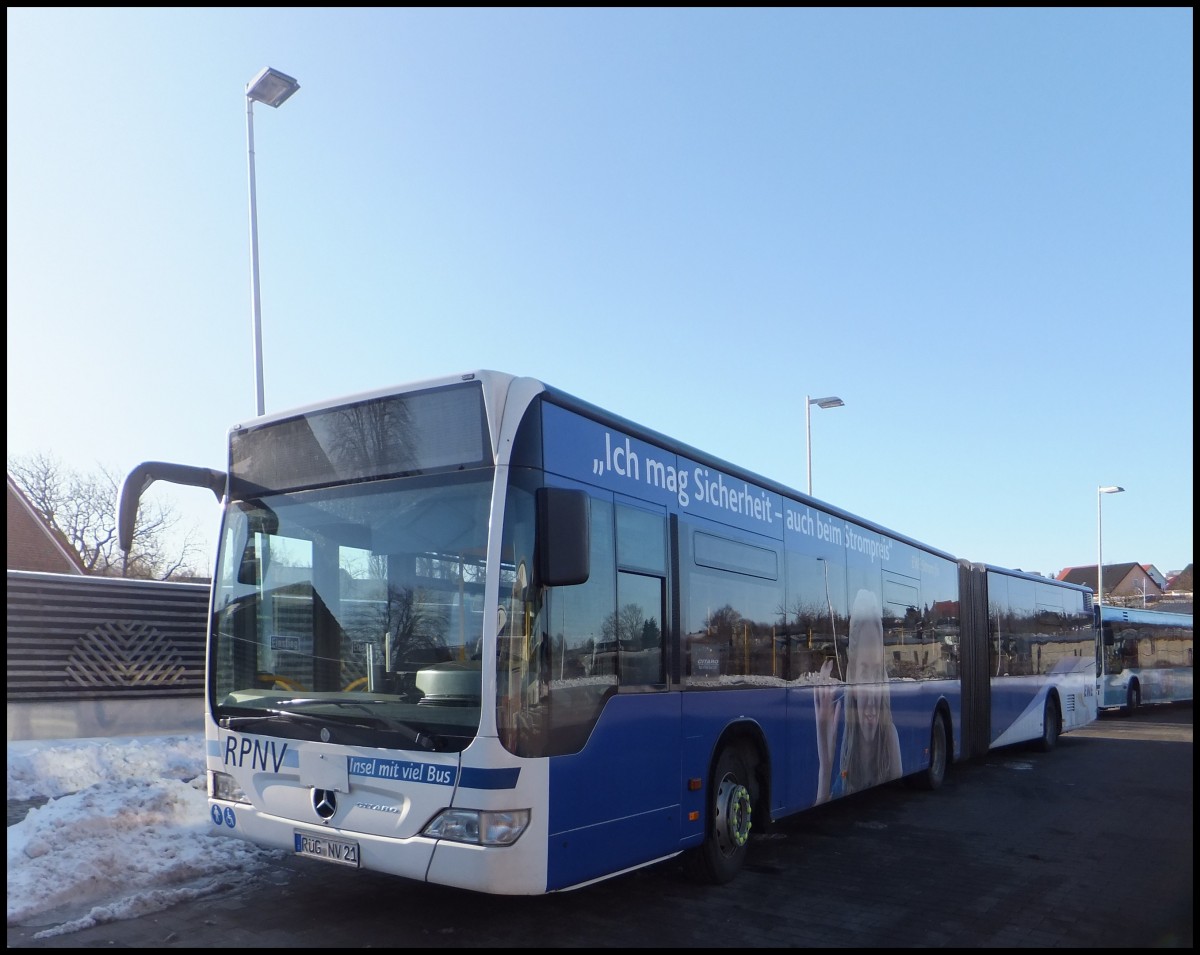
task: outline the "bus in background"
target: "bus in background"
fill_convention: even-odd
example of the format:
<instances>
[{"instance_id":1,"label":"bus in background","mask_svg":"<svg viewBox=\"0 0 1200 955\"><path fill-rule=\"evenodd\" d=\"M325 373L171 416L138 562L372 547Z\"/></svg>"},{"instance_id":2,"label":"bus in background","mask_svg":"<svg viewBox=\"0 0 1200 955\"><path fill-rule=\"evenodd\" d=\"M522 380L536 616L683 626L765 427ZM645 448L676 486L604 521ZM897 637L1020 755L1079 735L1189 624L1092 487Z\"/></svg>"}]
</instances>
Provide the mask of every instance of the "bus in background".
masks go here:
<instances>
[{"instance_id":1,"label":"bus in background","mask_svg":"<svg viewBox=\"0 0 1200 955\"><path fill-rule=\"evenodd\" d=\"M205 701L209 803L214 831L329 863L490 893L532 895L571 889L681 855L691 876L727 883L745 864L751 834L790 814L895 779L936 790L952 761L1023 741L1051 750L1060 735L1096 718L1095 630L1090 589L963 560L697 450L533 379L481 371L374 392L255 419L229 432L227 471L147 461L126 478L119 507L121 547L131 548L140 494L156 479L207 488L224 504L212 590Z\"/></svg>"},{"instance_id":2,"label":"bus in background","mask_svg":"<svg viewBox=\"0 0 1200 955\"><path fill-rule=\"evenodd\" d=\"M1128 714L1143 704L1191 701L1193 697L1193 614L1137 609L1102 605L1097 609L1101 636L1098 681L1098 706L1102 709L1119 708Z\"/></svg>"}]
</instances>

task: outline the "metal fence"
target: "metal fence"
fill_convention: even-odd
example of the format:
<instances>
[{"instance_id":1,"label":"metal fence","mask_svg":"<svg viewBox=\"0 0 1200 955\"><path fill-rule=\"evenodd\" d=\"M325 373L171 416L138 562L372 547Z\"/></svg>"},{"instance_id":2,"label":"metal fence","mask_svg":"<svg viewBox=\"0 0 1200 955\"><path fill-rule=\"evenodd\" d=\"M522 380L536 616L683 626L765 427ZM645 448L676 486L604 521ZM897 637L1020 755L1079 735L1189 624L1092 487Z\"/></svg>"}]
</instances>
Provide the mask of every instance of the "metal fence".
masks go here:
<instances>
[{"instance_id":1,"label":"metal fence","mask_svg":"<svg viewBox=\"0 0 1200 955\"><path fill-rule=\"evenodd\" d=\"M208 585L28 572L8 570L7 611L7 699L9 739L126 735L203 729L204 658L209 592Z\"/></svg>"}]
</instances>

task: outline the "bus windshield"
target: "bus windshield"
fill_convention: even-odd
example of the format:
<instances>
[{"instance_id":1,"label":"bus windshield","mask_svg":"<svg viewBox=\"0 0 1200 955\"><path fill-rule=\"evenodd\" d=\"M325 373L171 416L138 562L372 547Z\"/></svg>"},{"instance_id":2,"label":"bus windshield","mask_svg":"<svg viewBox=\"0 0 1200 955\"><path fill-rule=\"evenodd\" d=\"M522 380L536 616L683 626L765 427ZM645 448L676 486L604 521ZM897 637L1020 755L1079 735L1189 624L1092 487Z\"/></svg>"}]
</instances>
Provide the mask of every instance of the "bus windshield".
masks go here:
<instances>
[{"instance_id":1,"label":"bus windshield","mask_svg":"<svg viewBox=\"0 0 1200 955\"><path fill-rule=\"evenodd\" d=\"M398 478L281 494L230 503L225 517L215 580L211 687L213 716L221 725L247 733L427 751L461 751L476 735L480 719L481 667L478 650L482 635L484 570L493 469L481 468L452 475Z\"/></svg>"}]
</instances>

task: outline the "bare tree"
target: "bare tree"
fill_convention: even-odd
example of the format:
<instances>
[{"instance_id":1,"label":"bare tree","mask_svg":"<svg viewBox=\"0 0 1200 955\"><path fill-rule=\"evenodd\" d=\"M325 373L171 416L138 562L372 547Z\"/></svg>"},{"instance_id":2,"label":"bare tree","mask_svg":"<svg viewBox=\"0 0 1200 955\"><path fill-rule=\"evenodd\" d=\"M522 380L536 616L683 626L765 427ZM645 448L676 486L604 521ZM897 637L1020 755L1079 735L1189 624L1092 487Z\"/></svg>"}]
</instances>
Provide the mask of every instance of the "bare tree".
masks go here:
<instances>
[{"instance_id":1,"label":"bare tree","mask_svg":"<svg viewBox=\"0 0 1200 955\"><path fill-rule=\"evenodd\" d=\"M121 481L108 469L100 467L98 474L86 474L69 469L54 457L38 453L33 455L7 458L8 472L46 522L61 533L78 554L87 573L99 576L126 576L135 578L164 580L198 576L194 567L201 554L195 530L186 532L179 543L171 543L167 539L180 520L170 506L143 499L138 514L131 551L127 556L119 548L117 537L117 512Z\"/></svg>"}]
</instances>

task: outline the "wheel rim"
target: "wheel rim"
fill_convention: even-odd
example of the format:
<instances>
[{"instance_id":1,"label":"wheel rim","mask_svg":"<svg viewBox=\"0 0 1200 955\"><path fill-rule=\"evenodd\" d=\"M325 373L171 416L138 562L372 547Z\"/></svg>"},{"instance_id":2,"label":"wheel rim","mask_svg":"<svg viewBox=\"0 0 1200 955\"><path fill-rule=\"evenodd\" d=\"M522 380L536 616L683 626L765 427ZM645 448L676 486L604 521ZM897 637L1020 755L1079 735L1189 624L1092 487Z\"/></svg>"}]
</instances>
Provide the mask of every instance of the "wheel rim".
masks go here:
<instances>
[{"instance_id":1,"label":"wheel rim","mask_svg":"<svg viewBox=\"0 0 1200 955\"><path fill-rule=\"evenodd\" d=\"M718 816L716 828L716 837L722 852L728 854L735 852L746 845L750 834L752 809L750 793L747 788L732 777L726 777L722 781L717 794L717 804Z\"/></svg>"}]
</instances>

